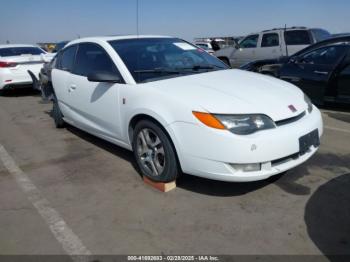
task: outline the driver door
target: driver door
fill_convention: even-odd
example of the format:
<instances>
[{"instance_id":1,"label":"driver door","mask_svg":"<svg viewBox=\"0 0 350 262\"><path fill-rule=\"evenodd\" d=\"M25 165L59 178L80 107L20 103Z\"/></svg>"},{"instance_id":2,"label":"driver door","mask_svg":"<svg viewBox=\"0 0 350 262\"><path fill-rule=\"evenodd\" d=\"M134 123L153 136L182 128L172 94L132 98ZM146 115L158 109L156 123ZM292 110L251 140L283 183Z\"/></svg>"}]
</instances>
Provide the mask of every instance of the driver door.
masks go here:
<instances>
[{"instance_id":1,"label":"driver door","mask_svg":"<svg viewBox=\"0 0 350 262\"><path fill-rule=\"evenodd\" d=\"M119 94L120 88L123 88L124 84L112 83L90 82L86 77L93 72L108 72L119 75L122 79L114 63L106 51L100 45L93 43L80 43L78 48L75 65L68 81L67 99L74 119L74 124L87 131L93 133L97 136L112 140L116 139L120 139L121 130L120 129L120 103Z\"/></svg>"}]
</instances>

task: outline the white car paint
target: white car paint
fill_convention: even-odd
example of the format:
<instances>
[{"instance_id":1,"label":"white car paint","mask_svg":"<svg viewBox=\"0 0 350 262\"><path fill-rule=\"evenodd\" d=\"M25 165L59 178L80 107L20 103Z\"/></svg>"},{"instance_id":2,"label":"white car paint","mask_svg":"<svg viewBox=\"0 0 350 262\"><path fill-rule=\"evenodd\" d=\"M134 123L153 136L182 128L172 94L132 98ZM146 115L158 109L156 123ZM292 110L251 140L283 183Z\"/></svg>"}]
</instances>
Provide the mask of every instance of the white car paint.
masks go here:
<instances>
[{"instance_id":1,"label":"white car paint","mask_svg":"<svg viewBox=\"0 0 350 262\"><path fill-rule=\"evenodd\" d=\"M10 44L12 45L0 45L0 50L4 48L31 47L39 48L43 53L39 55L24 55L8 56L0 57L0 63L15 63L15 66L0 66L0 90L5 88L10 85L11 87L24 85L32 83L32 79L28 73L28 70L32 71L38 78L39 73L44 63L49 61L53 58L39 47L32 45Z\"/></svg>"},{"instance_id":2,"label":"white car paint","mask_svg":"<svg viewBox=\"0 0 350 262\"><path fill-rule=\"evenodd\" d=\"M272 161L287 157L299 152L299 138L318 128L319 136L323 134L323 125L320 111L314 105L312 112L308 113L304 95L300 89L286 82L270 77L244 71L231 69L178 77L145 83L136 83L124 63L107 41L113 40L149 37L157 38L157 36L121 36L117 37L101 37L81 39L69 43L66 48L74 44L88 42L96 43L105 49L119 70L126 84L118 84L89 82L87 78L56 69L52 70L52 83L65 121L94 135L132 151L129 129L132 118L139 115L146 115L156 120L168 133L175 147L183 173L224 181L251 181L264 179L292 168L304 162L316 152L317 148L311 146L306 154L295 158L288 158L276 165ZM265 114L275 121L285 120L306 112L305 116L297 121L272 129L260 131L249 135L236 135L227 130L219 130L206 126L193 115L193 111L227 114ZM253 172L246 172L235 169L232 164L249 164L261 162L262 170ZM290 110L288 105L294 105L296 112Z\"/></svg>"}]
</instances>

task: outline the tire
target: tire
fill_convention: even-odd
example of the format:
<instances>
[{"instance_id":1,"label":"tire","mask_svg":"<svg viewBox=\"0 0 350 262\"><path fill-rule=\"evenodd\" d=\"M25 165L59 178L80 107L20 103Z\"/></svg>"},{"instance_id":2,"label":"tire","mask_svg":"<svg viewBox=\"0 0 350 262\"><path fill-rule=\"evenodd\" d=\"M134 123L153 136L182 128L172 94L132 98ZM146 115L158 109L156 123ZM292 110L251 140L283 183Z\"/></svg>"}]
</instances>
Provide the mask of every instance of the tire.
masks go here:
<instances>
[{"instance_id":1,"label":"tire","mask_svg":"<svg viewBox=\"0 0 350 262\"><path fill-rule=\"evenodd\" d=\"M176 152L171 141L163 129L157 124L148 120L141 120L136 125L133 134L133 141L132 146L137 165L142 176L145 176L151 180L157 182L167 182L174 181L180 174L179 164L178 164Z\"/></svg>"},{"instance_id":2,"label":"tire","mask_svg":"<svg viewBox=\"0 0 350 262\"><path fill-rule=\"evenodd\" d=\"M63 128L65 125L65 123L63 119L63 114L62 114L60 109L58 103L57 99L54 99L53 102L52 117L53 117L56 128Z\"/></svg>"},{"instance_id":3,"label":"tire","mask_svg":"<svg viewBox=\"0 0 350 262\"><path fill-rule=\"evenodd\" d=\"M226 64L226 65L231 66L228 58L224 57L219 57L220 60Z\"/></svg>"}]
</instances>

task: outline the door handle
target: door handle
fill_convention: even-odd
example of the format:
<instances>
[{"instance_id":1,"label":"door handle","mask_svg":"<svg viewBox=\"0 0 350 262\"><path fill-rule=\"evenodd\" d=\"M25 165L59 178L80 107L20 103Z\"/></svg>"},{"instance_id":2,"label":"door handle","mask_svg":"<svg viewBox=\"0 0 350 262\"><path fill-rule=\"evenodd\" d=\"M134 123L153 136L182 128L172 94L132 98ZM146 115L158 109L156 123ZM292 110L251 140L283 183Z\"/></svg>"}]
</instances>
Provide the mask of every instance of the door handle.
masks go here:
<instances>
[{"instance_id":1,"label":"door handle","mask_svg":"<svg viewBox=\"0 0 350 262\"><path fill-rule=\"evenodd\" d=\"M77 86L73 84L69 86L71 87L68 88L68 92L70 92L74 91L77 87Z\"/></svg>"},{"instance_id":2,"label":"door handle","mask_svg":"<svg viewBox=\"0 0 350 262\"><path fill-rule=\"evenodd\" d=\"M315 74L324 75L328 75L328 72L324 71L316 71L318 70L314 71Z\"/></svg>"}]
</instances>

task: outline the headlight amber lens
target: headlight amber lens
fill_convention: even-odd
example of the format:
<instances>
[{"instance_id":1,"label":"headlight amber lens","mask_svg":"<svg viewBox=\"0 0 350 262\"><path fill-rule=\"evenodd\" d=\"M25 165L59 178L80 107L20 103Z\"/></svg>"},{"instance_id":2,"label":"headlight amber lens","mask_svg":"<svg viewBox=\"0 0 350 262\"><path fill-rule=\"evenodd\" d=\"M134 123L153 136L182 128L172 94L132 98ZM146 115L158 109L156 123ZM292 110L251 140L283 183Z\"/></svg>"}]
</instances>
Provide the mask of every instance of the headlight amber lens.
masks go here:
<instances>
[{"instance_id":1,"label":"headlight amber lens","mask_svg":"<svg viewBox=\"0 0 350 262\"><path fill-rule=\"evenodd\" d=\"M192 111L193 115L201 122L207 126L218 129L225 129L225 126L217 119L211 114L209 113L198 112Z\"/></svg>"}]
</instances>

